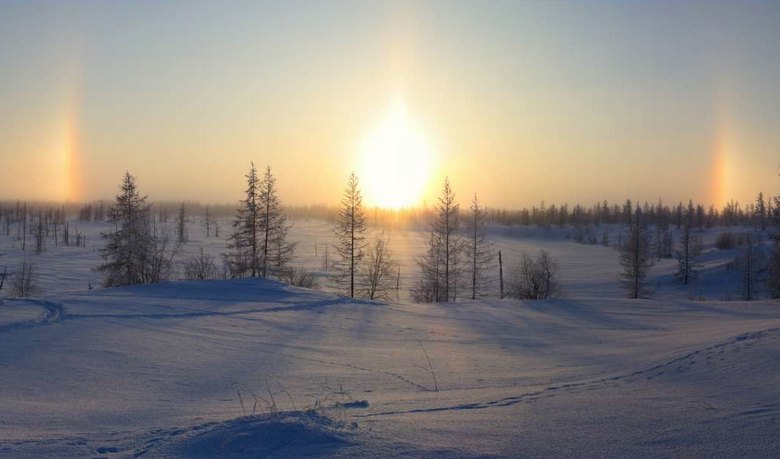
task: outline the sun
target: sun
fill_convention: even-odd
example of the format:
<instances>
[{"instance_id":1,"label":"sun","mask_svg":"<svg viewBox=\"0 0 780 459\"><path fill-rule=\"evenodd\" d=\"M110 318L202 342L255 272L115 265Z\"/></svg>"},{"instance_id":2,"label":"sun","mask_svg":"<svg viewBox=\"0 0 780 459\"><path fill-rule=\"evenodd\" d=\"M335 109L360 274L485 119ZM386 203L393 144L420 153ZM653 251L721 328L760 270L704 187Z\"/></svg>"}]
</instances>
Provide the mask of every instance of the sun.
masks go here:
<instances>
[{"instance_id":1,"label":"sun","mask_svg":"<svg viewBox=\"0 0 780 459\"><path fill-rule=\"evenodd\" d=\"M403 103L398 101L393 103L385 116L377 127L369 134L361 145L359 151L358 172L367 205L395 209L408 208L420 203L431 173L433 165L432 151L429 139L410 117Z\"/></svg>"}]
</instances>

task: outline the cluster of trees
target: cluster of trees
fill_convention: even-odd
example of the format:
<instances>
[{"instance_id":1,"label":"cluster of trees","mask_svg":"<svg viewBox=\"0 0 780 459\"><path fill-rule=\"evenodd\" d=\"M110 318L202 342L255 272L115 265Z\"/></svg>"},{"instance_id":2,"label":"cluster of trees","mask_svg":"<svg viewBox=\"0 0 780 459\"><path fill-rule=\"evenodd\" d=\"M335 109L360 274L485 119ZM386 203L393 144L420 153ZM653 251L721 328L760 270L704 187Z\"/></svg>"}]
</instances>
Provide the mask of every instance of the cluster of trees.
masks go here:
<instances>
[{"instance_id":1,"label":"cluster of trees","mask_svg":"<svg viewBox=\"0 0 780 459\"><path fill-rule=\"evenodd\" d=\"M456 301L460 297L475 299L489 295L490 280L488 275L495 259L495 250L485 231L486 213L475 194L463 219L449 180L445 179L440 197L434 209L428 237L428 243L422 256L416 260L421 272L411 292L414 300L418 302L445 302ZM508 272L507 291L508 296L524 299L544 299L553 296L558 290L557 274L558 270L557 262L546 252L542 251L536 259L524 255L517 265ZM503 260L499 251L499 275L500 297L504 296Z\"/></svg>"},{"instance_id":2,"label":"cluster of trees","mask_svg":"<svg viewBox=\"0 0 780 459\"><path fill-rule=\"evenodd\" d=\"M13 203L0 202L0 235L14 238L25 255L21 263L14 270L9 271L8 266L3 266L0 272L0 291L6 284L6 279L11 278L10 291L13 296L29 296L37 292L37 270L31 255L39 255L46 251L50 245L57 246L61 245L82 247L86 247L86 237L79 231L77 227L72 230L66 215L68 210L65 205L50 205L17 201Z\"/></svg>"},{"instance_id":3,"label":"cluster of trees","mask_svg":"<svg viewBox=\"0 0 780 459\"><path fill-rule=\"evenodd\" d=\"M674 225L678 230L682 227L690 214L692 225L698 229L710 228L720 226L754 226L762 229L766 228L777 209L776 203L765 197L761 191L757 196L755 202L743 205L733 200L725 204L721 210L712 205L707 206L690 202L688 206L681 202L671 206L663 203L661 199L656 203L635 203L628 199L623 204L611 203L605 200L589 206L564 204L560 205L541 203L537 206L518 210L490 209L486 212L489 221L505 225L534 225L542 227L551 226L583 226L607 224L621 224L629 226L636 210L640 210L646 223L651 226L665 226ZM693 211L688 211L692 205Z\"/></svg>"},{"instance_id":4,"label":"cluster of trees","mask_svg":"<svg viewBox=\"0 0 780 459\"><path fill-rule=\"evenodd\" d=\"M279 197L275 179L268 166L262 178L258 177L256 168L253 163L246 177L245 199L243 199L232 224L233 232L230 236L228 247L231 251L226 258L231 277L283 277L295 250L295 243L288 242L287 237L290 227Z\"/></svg>"},{"instance_id":5,"label":"cluster of trees","mask_svg":"<svg viewBox=\"0 0 780 459\"><path fill-rule=\"evenodd\" d=\"M178 247L173 244L167 230L159 234L152 222L150 207L145 196L139 195L135 178L127 172L121 181L120 192L108 212L108 221L114 225L114 230L101 233L101 237L105 240L105 246L99 251L104 260L96 269L103 277L103 284L108 287L159 282L168 278L172 267L174 257L178 252Z\"/></svg>"},{"instance_id":6,"label":"cluster of trees","mask_svg":"<svg viewBox=\"0 0 780 459\"><path fill-rule=\"evenodd\" d=\"M297 285L311 287L315 285L315 275L305 269L291 265L297 243L289 241L288 234L291 227L280 198L274 175L268 166L261 177L252 163L246 177L246 188L232 222L232 228L221 270L215 258L202 250L182 262L185 277L195 279L212 279L218 277L262 277L273 278ZM114 223L114 230L101 234L107 243L101 252L105 262L96 269L103 274L104 286L111 286L155 282L167 278L173 265L173 259L187 239L186 225L187 215L186 204L180 204L174 223L175 241L171 242L167 232L157 233L150 206L138 192L134 177L127 173L123 179L120 193L109 210L109 221ZM337 256L332 265L337 274L333 278L334 283L346 296L372 299L390 299L391 282L398 271L387 239L383 236L367 241L367 227L357 177L353 174L349 179L334 230L338 240L336 247ZM207 236L213 231L218 237L219 225L206 208L204 223Z\"/></svg>"},{"instance_id":7,"label":"cluster of trees","mask_svg":"<svg viewBox=\"0 0 780 459\"><path fill-rule=\"evenodd\" d=\"M415 302L448 302L490 295L497 279L492 279L498 259L500 294L525 299L547 298L558 292L558 264L546 251L533 258L526 255L507 271L506 283L502 260L484 230L488 222L571 226L584 241L596 238L583 228L603 224L620 224L622 228L617 238L621 270L619 278L629 297L640 298L649 295L648 274L657 259L677 258L676 280L685 286L697 281L702 244L699 234L705 227L742 225L755 228L754 232L722 232L715 245L722 249L741 248L733 264L740 272L742 298L752 300L764 282L774 298L780 297L780 196L768 199L760 192L754 203L744 206L732 201L719 210L690 202L669 207L662 203L635 205L629 200L619 206L603 201L591 207L544 205L514 212L485 209L475 194L467 211L462 212L448 178L434 207L415 212L414 218L427 219L430 230L416 263L420 272L410 290ZM96 268L106 286L157 282L169 278L176 257L189 238L190 207L204 212L203 227L206 237L220 237L220 217L226 216L224 207L181 202L157 205L154 209L138 191L134 177L126 172L114 203L95 202L77 209L81 221L108 221L114 228L101 234L105 244L100 253L105 261ZM233 216L227 249L221 260L201 250L182 262L185 278L210 279L221 277L269 277L298 285L315 286L315 274L292 264L297 243L287 240L291 226L270 167L260 175L252 163L247 174L243 198ZM354 172L348 179L336 214L323 206L295 211L304 215L309 211L332 216L337 244L331 261L326 253L326 269L336 273L329 277L341 293L353 298L382 299L399 298L400 269L384 233L369 229L372 221L364 208L358 179ZM49 243L84 246L87 239L76 229L74 242L65 206L34 206L21 202L0 204L0 234L17 236L22 249L41 253ZM19 271L20 291L32 292L35 268L27 259ZM601 238L604 245L610 245L610 233L606 228ZM765 234L770 238L769 251L763 239Z\"/></svg>"},{"instance_id":8,"label":"cluster of trees","mask_svg":"<svg viewBox=\"0 0 780 459\"><path fill-rule=\"evenodd\" d=\"M49 244L56 246L61 244L67 246L86 246L86 239L83 233L76 226L72 231L70 222L67 218L67 211L65 205L36 205L18 201L13 204L7 204L0 203L0 235L16 238L22 251L34 251L37 255L46 250Z\"/></svg>"},{"instance_id":9,"label":"cluster of trees","mask_svg":"<svg viewBox=\"0 0 780 459\"><path fill-rule=\"evenodd\" d=\"M390 248L388 239L382 234L368 242L368 228L358 178L353 172L349 177L345 186L340 207L334 225L334 232L337 239L336 248L336 258L333 263L336 273L334 280L338 289L344 294L352 298L383 299L390 299L394 284L396 295L400 286L399 278L400 271Z\"/></svg>"},{"instance_id":10,"label":"cluster of trees","mask_svg":"<svg viewBox=\"0 0 780 459\"><path fill-rule=\"evenodd\" d=\"M756 228L740 233L726 231L718 235L715 244L717 248L725 250L741 248L731 265L738 270L740 276L739 291L741 299L749 301L755 299L762 282L767 285L772 298L780 298L780 196L773 198L774 205L766 205L761 192L756 202L754 218L749 221ZM652 236L650 220L641 208L637 208L626 226L624 239L619 246L621 271L619 278L629 297L638 298L649 295L651 291L647 283L647 274L657 258L668 258L673 239L667 225L662 221L655 224L655 240ZM678 263L675 279L683 285L689 285L697 279L699 264L697 260L702 253L702 243L698 233L697 207L691 201L683 211L678 241L674 250ZM766 229L772 242L768 254L762 242ZM767 209L771 209L771 214L767 214Z\"/></svg>"}]
</instances>

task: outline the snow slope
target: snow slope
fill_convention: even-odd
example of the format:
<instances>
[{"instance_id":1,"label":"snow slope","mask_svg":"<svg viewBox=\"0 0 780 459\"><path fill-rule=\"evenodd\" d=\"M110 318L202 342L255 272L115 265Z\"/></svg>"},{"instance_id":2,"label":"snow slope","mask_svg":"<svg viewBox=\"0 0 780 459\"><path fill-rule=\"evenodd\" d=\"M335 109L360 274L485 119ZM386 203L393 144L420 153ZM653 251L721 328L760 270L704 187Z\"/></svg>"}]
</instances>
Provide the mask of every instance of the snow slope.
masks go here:
<instances>
[{"instance_id":1,"label":"snow slope","mask_svg":"<svg viewBox=\"0 0 780 459\"><path fill-rule=\"evenodd\" d=\"M170 282L157 285L67 293L49 300L5 300L0 313L0 457L682 457L779 457L780 449L780 305L776 302L695 302L684 299L630 300L588 294L541 302L494 300L429 305L366 303L261 280Z\"/></svg>"},{"instance_id":2,"label":"snow slope","mask_svg":"<svg viewBox=\"0 0 780 459\"><path fill-rule=\"evenodd\" d=\"M563 297L573 298L594 297L623 297L617 279L620 270L617 251L611 246L579 244L570 239L572 229L553 227L494 226L489 228L489 237L496 251L502 250L506 276L524 254L535 255L541 250L547 250L559 263ZM0 272L5 268L12 274L26 256L33 262L38 273L39 295L55 297L65 293L81 292L100 285L100 275L93 270L102 262L98 251L102 244L100 233L110 229L111 225L104 223L70 221L71 233L80 232L86 236L86 247L54 245L52 238L47 239L46 251L35 255L32 241L27 239L27 251L21 251L22 243L14 232L9 236L0 235ZM661 260L650 271L649 280L655 289L654 297L723 300L739 298L739 272L728 267L741 249L720 251L713 247L716 234L730 229L713 228L697 234L703 238L705 251L700 260L701 279L686 288L672 281L678 263L673 259ZM332 263L335 257L333 223L317 219L296 219L290 233L290 239L297 243L293 264L318 273L320 289L333 292L333 284L325 277L332 272L324 268L326 260ZM428 228L424 227L391 227L374 229L389 237L391 249L400 266L400 289L397 301L410 301L409 291L420 272L415 260L428 238ZM229 220L222 220L220 237L205 238L205 231L200 220L196 219L188 224L189 242L182 247L173 277L181 277L181 262L201 249L210 254L220 263L226 250ZM593 230L598 234L608 230L613 247L623 229L616 225L603 225ZM498 296L498 262L496 258L489 270L493 286L490 296ZM0 294L9 292L11 278ZM168 223L168 230L172 230L172 223Z\"/></svg>"}]
</instances>

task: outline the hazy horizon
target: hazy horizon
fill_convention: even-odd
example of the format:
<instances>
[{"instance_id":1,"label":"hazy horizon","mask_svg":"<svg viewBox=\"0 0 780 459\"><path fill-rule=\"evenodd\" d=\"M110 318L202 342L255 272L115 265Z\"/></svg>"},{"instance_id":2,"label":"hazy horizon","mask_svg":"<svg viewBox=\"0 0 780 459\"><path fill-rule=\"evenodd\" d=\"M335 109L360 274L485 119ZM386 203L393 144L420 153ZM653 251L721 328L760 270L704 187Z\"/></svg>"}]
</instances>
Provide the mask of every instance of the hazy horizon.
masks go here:
<instances>
[{"instance_id":1,"label":"hazy horizon","mask_svg":"<svg viewBox=\"0 0 780 459\"><path fill-rule=\"evenodd\" d=\"M82 202L113 197L125 170L137 176L140 190L154 200L229 203L239 200L250 160L260 169L272 166L285 205L337 204L350 171L360 176L369 206L401 207L433 202L446 175L463 204L476 192L485 205L498 208L530 207L539 203L619 203L624 200L713 203L719 207L731 199L749 204L758 192L776 194L780 145L780 64L775 47L780 41L780 4L765 2L151 2L2 2L0 7L0 198Z\"/></svg>"}]
</instances>

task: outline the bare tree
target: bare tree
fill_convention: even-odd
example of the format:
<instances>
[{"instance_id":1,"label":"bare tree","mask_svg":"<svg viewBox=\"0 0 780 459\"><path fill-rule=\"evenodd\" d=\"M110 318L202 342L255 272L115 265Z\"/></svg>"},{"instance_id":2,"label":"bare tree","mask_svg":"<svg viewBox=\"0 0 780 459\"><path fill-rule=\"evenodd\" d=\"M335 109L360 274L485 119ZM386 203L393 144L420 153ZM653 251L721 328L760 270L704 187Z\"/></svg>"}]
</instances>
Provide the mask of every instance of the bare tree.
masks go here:
<instances>
[{"instance_id":1,"label":"bare tree","mask_svg":"<svg viewBox=\"0 0 780 459\"><path fill-rule=\"evenodd\" d=\"M768 270L768 285L770 292L771 298L780 298L780 196L775 196L768 202L775 204L766 206L772 210L767 212L771 219L772 228L770 235L772 242L772 247L770 255Z\"/></svg>"},{"instance_id":2,"label":"bare tree","mask_svg":"<svg viewBox=\"0 0 780 459\"><path fill-rule=\"evenodd\" d=\"M195 280L209 280L219 278L220 273L215 260L213 256L205 252L201 246L198 253L187 258L184 262L184 275L186 279Z\"/></svg>"},{"instance_id":3,"label":"bare tree","mask_svg":"<svg viewBox=\"0 0 780 459\"><path fill-rule=\"evenodd\" d=\"M551 257L547 251L542 250L537 258L534 259L524 254L520 262L512 271L508 280L508 296L521 299L531 299L533 300L550 298L558 292L558 263Z\"/></svg>"},{"instance_id":4,"label":"bare tree","mask_svg":"<svg viewBox=\"0 0 780 459\"><path fill-rule=\"evenodd\" d=\"M471 299L473 300L483 295L486 291L489 283L486 271L493 259L493 249L485 233L485 217L484 212L480 205L476 193L471 204L468 222L468 231L469 241L467 243L470 261L469 265L471 273Z\"/></svg>"},{"instance_id":5,"label":"bare tree","mask_svg":"<svg viewBox=\"0 0 780 459\"><path fill-rule=\"evenodd\" d=\"M684 222L680 238L680 245L676 252L678 263L678 270L674 277L684 285L688 285L697 276L697 271L696 258L701 255L702 247L700 239L696 236L694 228L694 216L695 210L692 201L690 201L684 218Z\"/></svg>"},{"instance_id":6,"label":"bare tree","mask_svg":"<svg viewBox=\"0 0 780 459\"><path fill-rule=\"evenodd\" d=\"M669 224L670 217L666 209L663 205L661 200L659 199L657 208L655 245L657 258L672 258L674 239Z\"/></svg>"},{"instance_id":7,"label":"bare tree","mask_svg":"<svg viewBox=\"0 0 780 459\"><path fill-rule=\"evenodd\" d=\"M627 233L621 246L620 255L620 263L623 271L620 275L621 283L626 290L629 298L637 299L649 292L644 282L653 263L653 258L650 252L650 242L647 225L642 218L642 212L638 207L627 229Z\"/></svg>"},{"instance_id":8,"label":"bare tree","mask_svg":"<svg viewBox=\"0 0 780 459\"><path fill-rule=\"evenodd\" d=\"M420 275L411 290L411 295L414 301L421 303L430 303L443 301L442 271L443 261L443 255L442 240L440 236L433 231L430 231L426 253L417 259L416 262L420 270Z\"/></svg>"},{"instance_id":9,"label":"bare tree","mask_svg":"<svg viewBox=\"0 0 780 459\"><path fill-rule=\"evenodd\" d=\"M178 210L176 218L176 232L177 242L180 244L184 244L188 242L188 233L186 225L187 221L187 214L185 204L186 203L182 202Z\"/></svg>"},{"instance_id":10,"label":"bare tree","mask_svg":"<svg viewBox=\"0 0 780 459\"><path fill-rule=\"evenodd\" d=\"M396 282L395 273L398 265L393 258L393 254L388 245L388 239L383 235L372 241L369 248L363 273L364 294L368 299L373 300L377 299L388 300L392 299L392 295Z\"/></svg>"},{"instance_id":11,"label":"bare tree","mask_svg":"<svg viewBox=\"0 0 780 459\"><path fill-rule=\"evenodd\" d=\"M758 274L762 269L763 261L760 249L760 240L755 234L747 233L745 240L745 246L740 255L734 260L740 274L740 289L742 298L746 301L751 301L757 298Z\"/></svg>"},{"instance_id":12,"label":"bare tree","mask_svg":"<svg viewBox=\"0 0 780 459\"><path fill-rule=\"evenodd\" d=\"M300 266L287 269L285 269L280 278L285 283L298 287L313 289L318 287L317 278L313 272Z\"/></svg>"},{"instance_id":13,"label":"bare tree","mask_svg":"<svg viewBox=\"0 0 780 459\"><path fill-rule=\"evenodd\" d=\"M38 292L37 281L37 271L32 261L25 259L24 260L13 278L13 282L11 292L12 295L18 297L30 297Z\"/></svg>"},{"instance_id":14,"label":"bare tree","mask_svg":"<svg viewBox=\"0 0 780 459\"><path fill-rule=\"evenodd\" d=\"M459 216L459 207L455 200L455 196L448 179L445 179L441 195L435 208L435 215L431 227L428 249L417 261L421 274L416 285L412 288L412 295L416 301L425 302L448 302L457 298L457 282L460 276L462 265L459 261L464 244L459 234L460 225Z\"/></svg>"},{"instance_id":15,"label":"bare tree","mask_svg":"<svg viewBox=\"0 0 780 459\"><path fill-rule=\"evenodd\" d=\"M771 298L780 298L780 242L779 238L775 238L772 242L768 265L768 285Z\"/></svg>"},{"instance_id":16,"label":"bare tree","mask_svg":"<svg viewBox=\"0 0 780 459\"><path fill-rule=\"evenodd\" d=\"M45 238L46 234L45 233L44 220L43 213L39 211L38 218L38 223L34 226L33 231L35 239L36 254L41 254L45 249Z\"/></svg>"},{"instance_id":17,"label":"bare tree","mask_svg":"<svg viewBox=\"0 0 780 459\"><path fill-rule=\"evenodd\" d=\"M206 238L209 238L211 235L211 228L212 222L210 214L210 210L208 206L206 206L205 209L205 216L203 222L206 232Z\"/></svg>"},{"instance_id":18,"label":"bare tree","mask_svg":"<svg viewBox=\"0 0 780 459\"><path fill-rule=\"evenodd\" d=\"M767 217L768 213L763 193L759 191L754 208L754 215L756 222L756 226L763 231L766 229L767 223Z\"/></svg>"},{"instance_id":19,"label":"bare tree","mask_svg":"<svg viewBox=\"0 0 780 459\"><path fill-rule=\"evenodd\" d=\"M356 292L356 277L358 273L359 265L364 255L366 223L364 212L362 206L362 198L357 177L353 172L349 178L343 194L341 205L335 225L334 231L338 241L336 247L339 258L335 265L338 272L336 279L339 288L354 299Z\"/></svg>"}]
</instances>

